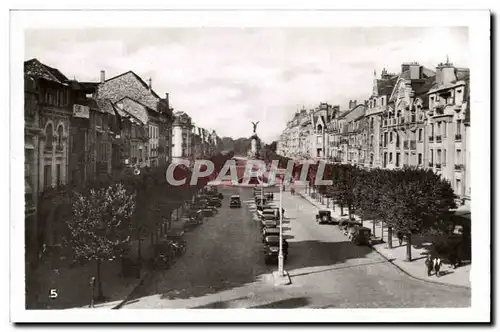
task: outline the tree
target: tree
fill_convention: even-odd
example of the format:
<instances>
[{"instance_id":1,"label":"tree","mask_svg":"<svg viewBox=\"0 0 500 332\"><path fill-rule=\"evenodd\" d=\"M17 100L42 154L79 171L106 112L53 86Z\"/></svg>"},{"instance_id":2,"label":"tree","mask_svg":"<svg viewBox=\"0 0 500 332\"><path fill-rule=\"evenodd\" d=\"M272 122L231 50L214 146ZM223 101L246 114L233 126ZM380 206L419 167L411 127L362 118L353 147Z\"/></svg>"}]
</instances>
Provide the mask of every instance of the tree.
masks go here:
<instances>
[{"instance_id":1,"label":"tree","mask_svg":"<svg viewBox=\"0 0 500 332\"><path fill-rule=\"evenodd\" d=\"M71 247L74 258L96 261L96 271L98 290L98 299L103 299L102 285L100 273L100 265L103 260L113 260L125 254L130 238L132 225L131 221L135 208L135 195L126 190L122 184L116 184L105 188L91 189L87 192L76 192L72 200L72 207L73 217L66 221L71 235L66 239L66 244Z\"/></svg>"},{"instance_id":2,"label":"tree","mask_svg":"<svg viewBox=\"0 0 500 332\"><path fill-rule=\"evenodd\" d=\"M434 229L438 227L442 227L443 222L449 220L450 209L456 208L455 195L449 182L431 170L425 170L407 167L401 170L393 171L393 187L390 194L390 206L388 203L388 223L397 230L405 233L407 237L407 250L406 259L411 262L411 238L412 234L421 234L430 229Z\"/></svg>"}]
</instances>

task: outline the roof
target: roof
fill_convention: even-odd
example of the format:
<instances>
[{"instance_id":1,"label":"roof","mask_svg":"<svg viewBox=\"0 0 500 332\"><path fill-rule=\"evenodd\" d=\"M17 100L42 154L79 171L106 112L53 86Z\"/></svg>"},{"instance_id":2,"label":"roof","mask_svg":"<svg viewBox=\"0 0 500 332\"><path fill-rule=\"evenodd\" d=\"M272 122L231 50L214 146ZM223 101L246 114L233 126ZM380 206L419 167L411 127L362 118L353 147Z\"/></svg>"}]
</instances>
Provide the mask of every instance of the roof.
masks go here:
<instances>
[{"instance_id":1,"label":"roof","mask_svg":"<svg viewBox=\"0 0 500 332\"><path fill-rule=\"evenodd\" d=\"M57 69L46 65L40 62L38 59L35 58L24 62L24 71L27 75L40 78L51 81L61 84L67 85L69 81L68 78Z\"/></svg>"},{"instance_id":2,"label":"roof","mask_svg":"<svg viewBox=\"0 0 500 332\"><path fill-rule=\"evenodd\" d=\"M378 96L388 95L390 96L394 88L398 78L397 76L396 76L389 79L378 79L377 82L377 90Z\"/></svg>"},{"instance_id":3,"label":"roof","mask_svg":"<svg viewBox=\"0 0 500 332\"><path fill-rule=\"evenodd\" d=\"M362 104L359 104L357 105L351 109L347 111L346 111L339 116L339 119L341 119L345 117L349 114L355 110L360 107L364 107L366 105Z\"/></svg>"},{"instance_id":4,"label":"roof","mask_svg":"<svg viewBox=\"0 0 500 332\"><path fill-rule=\"evenodd\" d=\"M99 83L95 82L80 82L75 80L71 80L70 83L71 87L73 90L77 90L84 91L88 93L92 93L95 92Z\"/></svg>"},{"instance_id":5,"label":"roof","mask_svg":"<svg viewBox=\"0 0 500 332\"><path fill-rule=\"evenodd\" d=\"M411 85L415 96L419 96L427 94L427 93L433 86L435 82L435 76L431 77L425 78L423 82L412 82Z\"/></svg>"},{"instance_id":6,"label":"roof","mask_svg":"<svg viewBox=\"0 0 500 332\"><path fill-rule=\"evenodd\" d=\"M131 70L128 71L123 73L115 76L104 81L106 82L110 81L125 75L130 73L134 75L143 86L147 89L149 89L149 86L141 77ZM157 93L152 89L150 89L151 92L153 96L159 99L161 99Z\"/></svg>"}]
</instances>

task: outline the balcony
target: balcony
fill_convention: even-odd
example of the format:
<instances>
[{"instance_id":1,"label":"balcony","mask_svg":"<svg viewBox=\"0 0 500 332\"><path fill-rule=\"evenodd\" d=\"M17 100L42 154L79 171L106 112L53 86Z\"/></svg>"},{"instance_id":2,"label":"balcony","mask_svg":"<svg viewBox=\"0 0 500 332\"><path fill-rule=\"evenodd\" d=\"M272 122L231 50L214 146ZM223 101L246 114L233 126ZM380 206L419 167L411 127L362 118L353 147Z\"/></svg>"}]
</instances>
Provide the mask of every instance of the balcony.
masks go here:
<instances>
[{"instance_id":1,"label":"balcony","mask_svg":"<svg viewBox=\"0 0 500 332\"><path fill-rule=\"evenodd\" d=\"M433 167L433 162L429 162L428 165L429 167Z\"/></svg>"},{"instance_id":2,"label":"balcony","mask_svg":"<svg viewBox=\"0 0 500 332\"><path fill-rule=\"evenodd\" d=\"M442 139L442 137L443 136L440 135L436 136L436 141L437 143L441 143Z\"/></svg>"},{"instance_id":3,"label":"balcony","mask_svg":"<svg viewBox=\"0 0 500 332\"><path fill-rule=\"evenodd\" d=\"M436 169L441 169L441 164L436 163Z\"/></svg>"},{"instance_id":4,"label":"balcony","mask_svg":"<svg viewBox=\"0 0 500 332\"><path fill-rule=\"evenodd\" d=\"M455 137L455 141L461 141L462 139L462 135L460 134L456 134Z\"/></svg>"},{"instance_id":5,"label":"balcony","mask_svg":"<svg viewBox=\"0 0 500 332\"><path fill-rule=\"evenodd\" d=\"M415 140L411 140L410 143L410 150L416 150L416 142Z\"/></svg>"},{"instance_id":6,"label":"balcony","mask_svg":"<svg viewBox=\"0 0 500 332\"><path fill-rule=\"evenodd\" d=\"M462 164L455 164L455 169L456 171L460 171L464 169L464 165Z\"/></svg>"},{"instance_id":7,"label":"balcony","mask_svg":"<svg viewBox=\"0 0 500 332\"><path fill-rule=\"evenodd\" d=\"M434 142L434 136L429 136L429 142Z\"/></svg>"},{"instance_id":8,"label":"balcony","mask_svg":"<svg viewBox=\"0 0 500 332\"><path fill-rule=\"evenodd\" d=\"M436 115L440 115L444 114L445 105L438 105L435 107L435 111Z\"/></svg>"},{"instance_id":9,"label":"balcony","mask_svg":"<svg viewBox=\"0 0 500 332\"><path fill-rule=\"evenodd\" d=\"M403 143L404 149L408 149L408 141L404 141Z\"/></svg>"}]
</instances>

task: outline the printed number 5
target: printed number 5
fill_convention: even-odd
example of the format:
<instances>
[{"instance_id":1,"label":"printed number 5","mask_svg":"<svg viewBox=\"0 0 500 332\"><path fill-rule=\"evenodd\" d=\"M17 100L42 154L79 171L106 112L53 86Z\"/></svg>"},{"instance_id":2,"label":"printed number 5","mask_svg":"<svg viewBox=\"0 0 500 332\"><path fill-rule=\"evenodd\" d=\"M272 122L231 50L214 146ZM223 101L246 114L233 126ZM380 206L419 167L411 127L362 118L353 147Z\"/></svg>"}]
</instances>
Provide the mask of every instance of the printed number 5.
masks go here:
<instances>
[{"instance_id":1,"label":"printed number 5","mask_svg":"<svg viewBox=\"0 0 500 332\"><path fill-rule=\"evenodd\" d=\"M50 292L50 298L54 299L58 297L57 289L51 289Z\"/></svg>"}]
</instances>

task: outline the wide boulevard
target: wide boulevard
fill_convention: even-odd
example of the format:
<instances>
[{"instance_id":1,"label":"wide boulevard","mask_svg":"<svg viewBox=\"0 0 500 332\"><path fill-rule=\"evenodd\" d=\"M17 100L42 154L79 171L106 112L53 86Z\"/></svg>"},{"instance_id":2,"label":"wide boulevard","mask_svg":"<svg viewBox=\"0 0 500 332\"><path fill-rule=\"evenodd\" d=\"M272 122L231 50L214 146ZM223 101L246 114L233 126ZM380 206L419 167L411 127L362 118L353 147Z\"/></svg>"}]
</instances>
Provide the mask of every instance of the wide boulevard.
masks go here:
<instances>
[{"instance_id":1,"label":"wide boulevard","mask_svg":"<svg viewBox=\"0 0 500 332\"><path fill-rule=\"evenodd\" d=\"M203 224L187 234L188 250L171 269L156 272L148 278L135 300L130 301L124 308L328 308L384 307L388 308L411 307L470 307L470 290L420 281L409 277L369 247L357 246L349 242L335 225L318 225L314 219L317 209L299 195L293 196L288 192L283 193L283 205L285 209L284 234L289 243L289 256L284 268L290 273L292 285L275 287L271 273L277 266L265 266L263 255L263 247L259 224L256 218L251 188L235 187L222 187L218 190L224 194L223 205L216 216L205 219ZM232 193L242 196L242 209L229 209L229 197ZM276 192L275 197L277 205L279 196Z\"/></svg>"}]
</instances>

